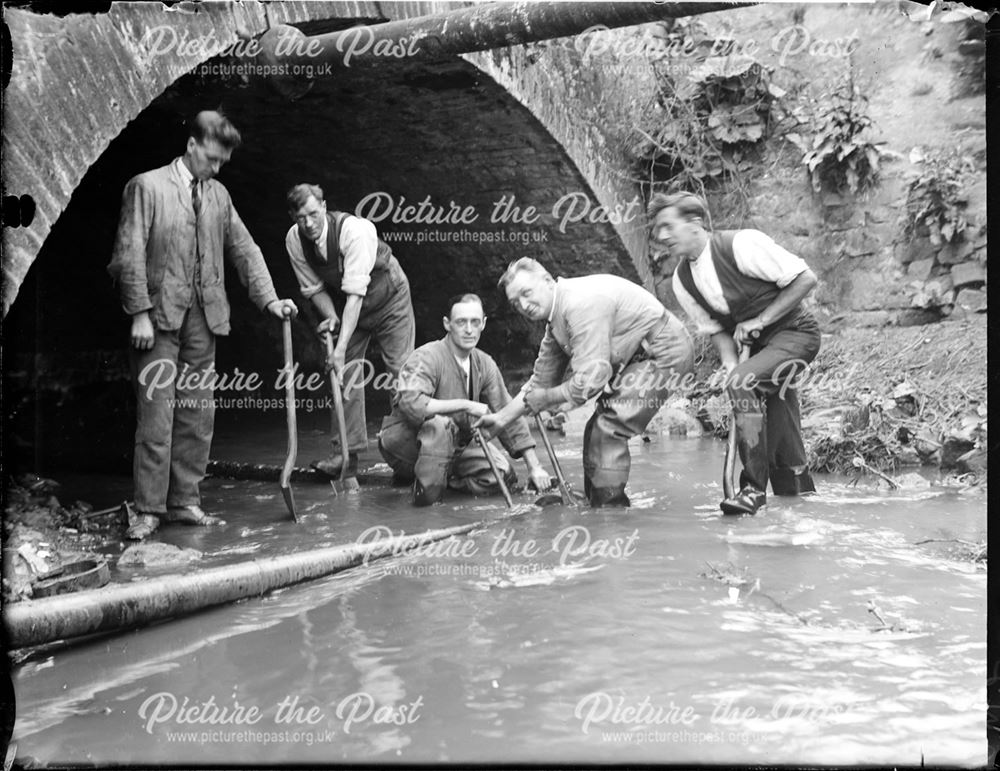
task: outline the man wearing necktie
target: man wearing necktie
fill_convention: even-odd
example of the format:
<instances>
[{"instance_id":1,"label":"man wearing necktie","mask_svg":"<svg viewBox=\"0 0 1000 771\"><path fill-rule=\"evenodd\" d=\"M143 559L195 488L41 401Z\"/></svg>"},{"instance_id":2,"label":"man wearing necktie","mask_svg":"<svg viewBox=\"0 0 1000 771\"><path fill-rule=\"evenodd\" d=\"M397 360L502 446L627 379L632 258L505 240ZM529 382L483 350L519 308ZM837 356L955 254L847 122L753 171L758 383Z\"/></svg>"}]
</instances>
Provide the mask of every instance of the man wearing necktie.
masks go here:
<instances>
[{"instance_id":1,"label":"man wearing necktie","mask_svg":"<svg viewBox=\"0 0 1000 771\"><path fill-rule=\"evenodd\" d=\"M123 310L131 317L130 363L137 396L137 423L133 467L136 508L142 519L130 530L130 537L141 538L155 530L161 519L196 525L218 524L222 521L202 511L199 486L205 474L214 426L213 377L216 337L230 332L229 306L224 287L223 258L230 260L257 307L279 318L298 312L292 300L279 300L261 252L236 211L226 188L214 178L242 140L236 128L218 111L202 111L191 121L185 154L167 165L133 177L124 188L119 226L108 272L119 284Z\"/></svg>"},{"instance_id":2,"label":"man wearing necktie","mask_svg":"<svg viewBox=\"0 0 1000 771\"><path fill-rule=\"evenodd\" d=\"M391 414L385 418L379 436L379 450L399 481L413 482L413 500L416 505L428 505L440 500L446 487L476 494L490 494L500 491L486 456L473 438L471 422L487 413L505 407L511 400L498 367L492 357L477 348L486 320L480 298L473 293L450 298L447 315L442 318L446 336L417 348L407 359L399 375ZM530 480L540 491L549 488L551 480L538 461L534 448L535 444L525 421L521 418L498 436L512 458L523 457ZM514 473L506 457L492 446L488 445L499 471L513 481Z\"/></svg>"},{"instance_id":3,"label":"man wearing necktie","mask_svg":"<svg viewBox=\"0 0 1000 771\"><path fill-rule=\"evenodd\" d=\"M286 234L285 247L303 296L310 300L323 318L318 329L321 335L339 329L332 357L327 362L327 368L335 371L344 388L344 407L348 448L340 447L336 436L332 440L334 453L330 458L313 462L313 467L332 477L339 477L346 458L350 474L356 473L358 453L368 448L363 377L358 370L345 379L345 371L362 366L371 337L378 342L387 371L394 379L415 345L415 324L408 280L388 245L379 238L374 223L341 211L328 211L322 187L303 183L293 187L287 194L288 211L294 223Z\"/></svg>"}]
</instances>

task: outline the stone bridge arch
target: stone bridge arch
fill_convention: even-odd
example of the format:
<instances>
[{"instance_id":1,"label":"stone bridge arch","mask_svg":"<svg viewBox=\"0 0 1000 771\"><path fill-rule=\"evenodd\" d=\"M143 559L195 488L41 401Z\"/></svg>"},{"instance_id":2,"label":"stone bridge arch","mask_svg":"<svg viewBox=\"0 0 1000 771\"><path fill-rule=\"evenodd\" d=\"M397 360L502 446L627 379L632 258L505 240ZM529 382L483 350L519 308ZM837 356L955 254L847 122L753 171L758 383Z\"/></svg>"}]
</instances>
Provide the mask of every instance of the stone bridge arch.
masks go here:
<instances>
[{"instance_id":1,"label":"stone bridge arch","mask_svg":"<svg viewBox=\"0 0 1000 771\"><path fill-rule=\"evenodd\" d=\"M560 232L553 207L567 192L578 196L573 208L620 205L636 196L594 126L573 113L584 103L572 85L573 64L565 46L529 45L465 55L443 63L379 68L379 73L342 70L298 102L281 103L257 81L239 101L219 82L193 84L195 73L222 49L258 35L275 23L293 24L310 34L387 20L387 15L420 16L463 7L466 3L248 2L157 4L113 4L107 13L53 17L10 8L4 12L13 42L13 71L7 91L3 168L7 195L32 195L37 207L29 227L4 228L3 309L5 318L34 260L62 244L45 245L59 218L94 192L82 183L112 166L133 174L159 164L134 157L143 143L134 131L151 123L140 119L152 109L158 118L206 106L205 93L217 95L248 141L223 177L284 290L292 290L279 246L285 226L280 191L324 163L339 167L324 180L341 190L340 201L349 207L373 188L414 203L429 196L431 202L475 207L481 227L501 196L514 196L519 207L534 206L541 214L535 226L490 223L498 233L548 233L548 240L534 243L399 245L416 274L432 265L421 287L457 286L456 278L477 279L476 289L491 284L508 258L530 252L567 275L602 269L643 281L648 278L640 216L626 223L581 222ZM287 174L268 171L285 159L275 143L321 96L329 101L331 111L370 112L371 120L340 121L342 132L361 132L369 142L349 142L362 160L337 163L336 148L324 146L328 115L318 114L305 126L321 162L287 163ZM167 53L151 54L148 34L159 27L175 31L178 45ZM117 216L117 193L110 195L108 175L91 183ZM108 252L86 256L89 269L102 275ZM440 309L421 309L427 326Z\"/></svg>"}]
</instances>

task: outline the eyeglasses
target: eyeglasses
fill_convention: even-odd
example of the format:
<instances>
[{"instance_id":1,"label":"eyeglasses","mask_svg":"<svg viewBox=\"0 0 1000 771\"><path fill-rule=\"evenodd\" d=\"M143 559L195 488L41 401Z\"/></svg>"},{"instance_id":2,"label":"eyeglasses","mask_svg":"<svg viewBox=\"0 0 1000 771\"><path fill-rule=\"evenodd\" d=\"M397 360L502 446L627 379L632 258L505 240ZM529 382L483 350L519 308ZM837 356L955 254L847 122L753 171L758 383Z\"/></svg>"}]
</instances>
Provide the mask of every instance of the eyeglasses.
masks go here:
<instances>
[{"instance_id":1,"label":"eyeglasses","mask_svg":"<svg viewBox=\"0 0 1000 771\"><path fill-rule=\"evenodd\" d=\"M476 318L472 318L470 319L457 319L449 321L451 325L461 328L469 328L475 330L481 329L484 323L484 319Z\"/></svg>"}]
</instances>

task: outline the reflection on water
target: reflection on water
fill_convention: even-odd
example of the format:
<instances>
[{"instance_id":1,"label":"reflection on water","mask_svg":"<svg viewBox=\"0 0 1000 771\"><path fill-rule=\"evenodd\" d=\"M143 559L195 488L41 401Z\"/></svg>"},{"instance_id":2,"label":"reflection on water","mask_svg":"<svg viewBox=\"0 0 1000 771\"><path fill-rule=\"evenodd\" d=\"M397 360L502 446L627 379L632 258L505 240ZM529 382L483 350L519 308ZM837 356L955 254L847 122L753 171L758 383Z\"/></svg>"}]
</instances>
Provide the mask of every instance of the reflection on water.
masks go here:
<instances>
[{"instance_id":1,"label":"reflection on water","mask_svg":"<svg viewBox=\"0 0 1000 771\"><path fill-rule=\"evenodd\" d=\"M16 672L18 757L50 762L255 763L381 760L434 761L718 762L855 764L872 763L981 765L984 761L986 573L915 542L927 539L982 539L985 531L985 499L934 490L882 493L826 478L811 500L777 499L757 518L731 519L717 514L722 445L708 440L677 440L636 448L630 492L637 505L628 511L519 507L511 516L499 502L455 497L430 509L413 509L405 489L367 488L358 496L332 498L323 486L298 485L295 495L304 521L288 521L278 489L265 483L207 483L206 504L225 513L229 526L208 530L168 528L162 538L206 553L205 564L220 564L350 541L375 524L412 532L488 518L493 524L434 553L403 555L301 586L33 658ZM565 443L566 472L579 487L579 460Z\"/></svg>"}]
</instances>

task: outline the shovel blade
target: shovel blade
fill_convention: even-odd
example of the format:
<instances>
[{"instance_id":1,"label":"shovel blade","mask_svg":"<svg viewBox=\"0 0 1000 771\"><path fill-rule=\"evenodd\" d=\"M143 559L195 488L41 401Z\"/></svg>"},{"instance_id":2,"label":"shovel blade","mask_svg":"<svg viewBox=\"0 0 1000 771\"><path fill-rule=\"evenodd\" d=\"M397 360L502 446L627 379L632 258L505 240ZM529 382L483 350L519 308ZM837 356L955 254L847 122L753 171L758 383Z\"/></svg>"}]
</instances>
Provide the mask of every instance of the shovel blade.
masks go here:
<instances>
[{"instance_id":1,"label":"shovel blade","mask_svg":"<svg viewBox=\"0 0 1000 771\"><path fill-rule=\"evenodd\" d=\"M295 505L293 493L291 487L287 485L281 487L282 494L286 505L295 522L299 521Z\"/></svg>"}]
</instances>

